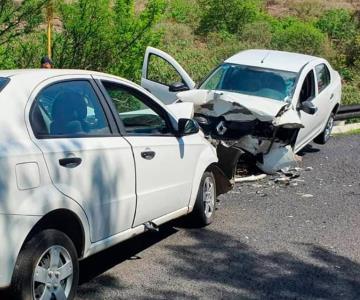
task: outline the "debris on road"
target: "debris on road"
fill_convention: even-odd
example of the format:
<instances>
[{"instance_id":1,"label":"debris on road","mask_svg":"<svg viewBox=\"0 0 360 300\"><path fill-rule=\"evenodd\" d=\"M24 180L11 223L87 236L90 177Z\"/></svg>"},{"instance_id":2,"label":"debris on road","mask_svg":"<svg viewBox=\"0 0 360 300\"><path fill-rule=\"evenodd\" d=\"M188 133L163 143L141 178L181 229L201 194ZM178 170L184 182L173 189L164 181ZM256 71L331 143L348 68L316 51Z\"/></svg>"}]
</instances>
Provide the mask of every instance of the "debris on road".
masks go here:
<instances>
[{"instance_id":1,"label":"debris on road","mask_svg":"<svg viewBox=\"0 0 360 300\"><path fill-rule=\"evenodd\" d=\"M235 178L235 183L246 182L252 182L261 180L267 177L267 175L265 174L262 174L258 175L254 175L243 177L239 177Z\"/></svg>"},{"instance_id":2,"label":"debris on road","mask_svg":"<svg viewBox=\"0 0 360 300\"><path fill-rule=\"evenodd\" d=\"M300 197L307 198L311 198L315 196L311 194L310 194L304 194Z\"/></svg>"}]
</instances>

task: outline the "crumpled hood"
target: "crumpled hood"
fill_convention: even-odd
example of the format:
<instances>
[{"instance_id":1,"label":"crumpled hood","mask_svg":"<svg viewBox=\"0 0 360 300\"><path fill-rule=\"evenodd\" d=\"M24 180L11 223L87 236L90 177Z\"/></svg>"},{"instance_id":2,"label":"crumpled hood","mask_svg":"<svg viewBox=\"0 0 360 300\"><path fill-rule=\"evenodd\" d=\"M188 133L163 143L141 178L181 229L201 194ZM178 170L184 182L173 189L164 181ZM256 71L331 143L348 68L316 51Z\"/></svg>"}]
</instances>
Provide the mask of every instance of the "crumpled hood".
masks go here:
<instances>
[{"instance_id":1,"label":"crumpled hood","mask_svg":"<svg viewBox=\"0 0 360 300\"><path fill-rule=\"evenodd\" d=\"M208 90L203 90L200 89L196 90L192 90L178 93L177 96L183 102L190 102L195 104L195 111L199 111L200 108L207 109L207 111L203 111L202 113L216 117L219 116L224 116L225 119L229 119L243 121L247 119L250 120L254 117L265 122L273 120L284 107L288 105L288 103L282 102L261 97L247 95L231 92ZM246 118L245 114L250 113L253 117ZM241 107L246 109L241 110ZM239 109L236 108L237 105Z\"/></svg>"}]
</instances>

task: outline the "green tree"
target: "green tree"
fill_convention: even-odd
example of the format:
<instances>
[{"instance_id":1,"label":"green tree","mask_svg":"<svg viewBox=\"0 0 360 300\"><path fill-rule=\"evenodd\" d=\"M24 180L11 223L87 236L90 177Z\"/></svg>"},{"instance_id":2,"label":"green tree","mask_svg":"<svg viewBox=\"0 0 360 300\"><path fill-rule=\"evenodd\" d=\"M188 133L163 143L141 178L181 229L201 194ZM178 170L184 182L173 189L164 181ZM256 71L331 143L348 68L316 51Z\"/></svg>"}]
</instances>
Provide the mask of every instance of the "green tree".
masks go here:
<instances>
[{"instance_id":1,"label":"green tree","mask_svg":"<svg viewBox=\"0 0 360 300\"><path fill-rule=\"evenodd\" d=\"M36 41L29 39L29 37L34 37L34 33L43 20L43 9L49 0L25 0L19 3L16 3L12 0L0 0L0 68L5 69L26 67L32 65L32 56L28 54L33 53L35 48L37 49Z\"/></svg>"},{"instance_id":2,"label":"green tree","mask_svg":"<svg viewBox=\"0 0 360 300\"><path fill-rule=\"evenodd\" d=\"M111 72L132 79L137 79L141 68L142 57L147 45L152 44L157 44L160 38L160 34L152 29L161 16L165 6L163 0L149 0L144 10L136 14L134 0L119 0L115 1L107 0L79 0L74 2L59 1L57 8L63 27L55 36L53 53L55 64L61 68L71 68L88 69Z\"/></svg>"}]
</instances>

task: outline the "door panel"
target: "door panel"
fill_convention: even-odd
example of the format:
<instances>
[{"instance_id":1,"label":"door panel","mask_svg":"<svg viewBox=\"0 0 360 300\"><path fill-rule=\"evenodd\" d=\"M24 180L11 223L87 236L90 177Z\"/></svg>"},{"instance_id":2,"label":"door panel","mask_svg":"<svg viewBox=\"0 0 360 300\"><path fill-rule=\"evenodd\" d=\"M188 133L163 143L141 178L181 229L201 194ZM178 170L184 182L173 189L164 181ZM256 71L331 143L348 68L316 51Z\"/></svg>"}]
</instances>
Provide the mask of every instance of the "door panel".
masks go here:
<instances>
[{"instance_id":1,"label":"door panel","mask_svg":"<svg viewBox=\"0 0 360 300\"><path fill-rule=\"evenodd\" d=\"M301 122L304 126L304 128L300 129L296 143L295 149L302 146L302 145L315 137L314 134L318 127L318 119L317 112L313 115L308 114L301 110L298 111ZM316 107L318 102L317 97L315 79L314 71L310 70L303 81L302 86L299 97L299 103L304 101L311 100Z\"/></svg>"},{"instance_id":2,"label":"door panel","mask_svg":"<svg viewBox=\"0 0 360 300\"><path fill-rule=\"evenodd\" d=\"M141 136L143 137L130 136L126 137L133 147L134 155L136 163L137 189L137 201L138 205L134 225L135 226L162 216L187 206L190 198L193 179L196 163L200 153L199 136L195 135L178 139L175 137L161 137ZM142 153L150 151L156 153L152 159L147 159L143 157Z\"/></svg>"},{"instance_id":3,"label":"door panel","mask_svg":"<svg viewBox=\"0 0 360 300\"><path fill-rule=\"evenodd\" d=\"M166 53L156 48L148 47L145 54L142 71L141 85L166 104L170 104L175 101L177 92L173 92L169 91L169 85L178 82L182 82L190 89L195 88L195 83L188 74L181 66L179 63Z\"/></svg>"},{"instance_id":4,"label":"door panel","mask_svg":"<svg viewBox=\"0 0 360 300\"><path fill-rule=\"evenodd\" d=\"M114 129L104 111L104 101L94 88L90 80L84 79L70 80L68 77L66 81L55 80L49 85L44 86L37 94L31 109L29 118L33 133L32 137L34 141L42 151L53 183L57 189L80 204L86 213L90 225L91 241L95 242L130 228L134 218L136 205L135 182L135 167L131 147L125 139L112 133Z\"/></svg>"},{"instance_id":5,"label":"door panel","mask_svg":"<svg viewBox=\"0 0 360 300\"><path fill-rule=\"evenodd\" d=\"M318 122L319 130L322 131L326 124L330 115L332 108L333 108L331 104L334 97L333 92L333 87L331 83L331 77L329 69L325 64L320 64L315 67L315 70L318 94L316 104L318 108Z\"/></svg>"},{"instance_id":6,"label":"door panel","mask_svg":"<svg viewBox=\"0 0 360 300\"><path fill-rule=\"evenodd\" d=\"M193 178L199 155L206 144L200 135L192 135L180 138L174 136L168 112L148 96L138 90L114 81L105 80L101 80L101 84L108 97L112 102L119 117L118 121L124 131L124 137L132 146L136 167L137 205L134 226L147 222L188 206L192 187Z\"/></svg>"},{"instance_id":7,"label":"door panel","mask_svg":"<svg viewBox=\"0 0 360 300\"><path fill-rule=\"evenodd\" d=\"M135 175L132 151L126 140L121 137L104 137L102 138L82 138L66 139L38 140L37 143L43 152L50 175L55 186L64 194L78 202L83 208L89 220L91 233L91 241L95 242L130 228L134 218L136 202L135 187ZM60 160L66 158L81 158L81 163L75 167L61 166ZM51 195L48 200L51 201Z\"/></svg>"}]
</instances>

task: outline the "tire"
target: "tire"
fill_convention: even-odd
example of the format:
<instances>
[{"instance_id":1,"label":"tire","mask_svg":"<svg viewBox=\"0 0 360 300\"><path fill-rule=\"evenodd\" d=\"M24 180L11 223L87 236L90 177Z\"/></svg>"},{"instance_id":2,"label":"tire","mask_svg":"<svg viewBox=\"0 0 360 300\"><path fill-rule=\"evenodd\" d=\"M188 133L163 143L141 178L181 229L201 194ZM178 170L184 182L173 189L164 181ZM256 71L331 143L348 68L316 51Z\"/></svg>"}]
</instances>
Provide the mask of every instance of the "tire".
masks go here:
<instances>
[{"instance_id":1,"label":"tire","mask_svg":"<svg viewBox=\"0 0 360 300\"><path fill-rule=\"evenodd\" d=\"M196 200L193 211L191 215L193 221L197 226L202 227L206 226L212 223L214 218L216 206L216 182L213 173L209 172L205 172L202 177L201 180Z\"/></svg>"},{"instance_id":2,"label":"tire","mask_svg":"<svg viewBox=\"0 0 360 300\"><path fill-rule=\"evenodd\" d=\"M11 290L15 299L36 300L44 296L44 299L73 299L75 296L79 278L79 268L77 252L73 243L67 235L57 230L48 229L38 233L25 244L18 257L14 272Z\"/></svg>"},{"instance_id":3,"label":"tire","mask_svg":"<svg viewBox=\"0 0 360 300\"><path fill-rule=\"evenodd\" d=\"M331 134L334 124L335 114L333 113L332 112L326 124L326 126L323 132L314 139L314 141L315 143L323 145L327 143L330 138Z\"/></svg>"}]
</instances>

